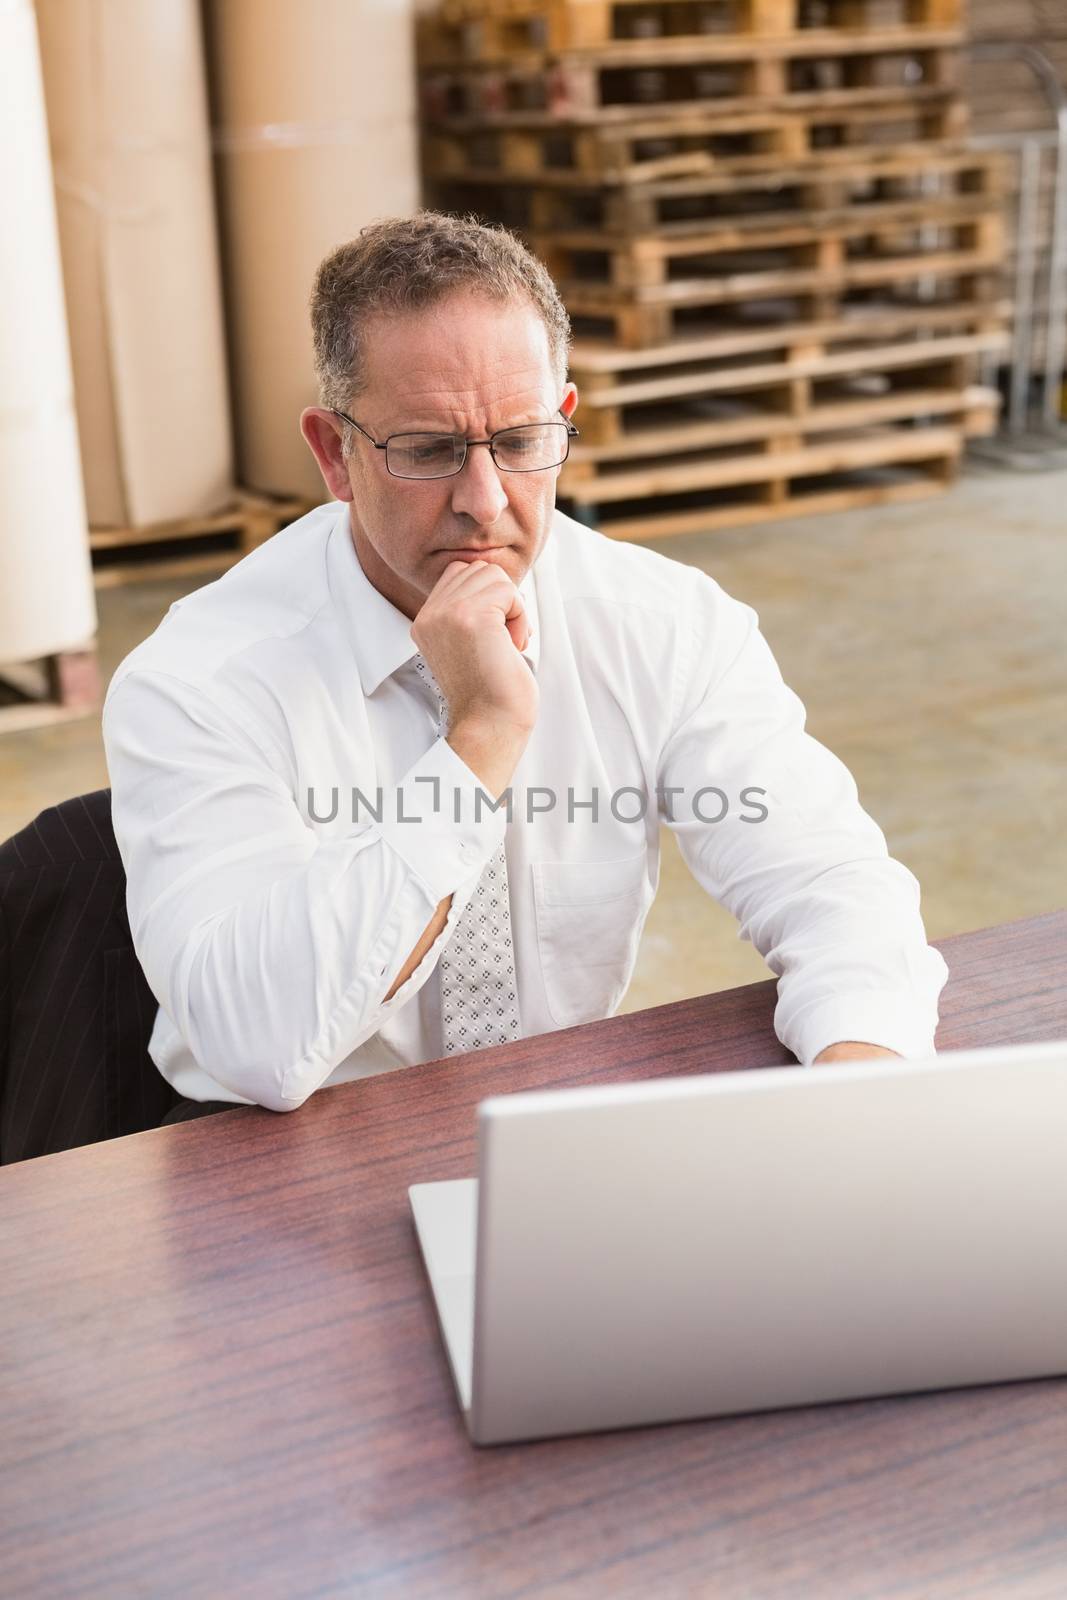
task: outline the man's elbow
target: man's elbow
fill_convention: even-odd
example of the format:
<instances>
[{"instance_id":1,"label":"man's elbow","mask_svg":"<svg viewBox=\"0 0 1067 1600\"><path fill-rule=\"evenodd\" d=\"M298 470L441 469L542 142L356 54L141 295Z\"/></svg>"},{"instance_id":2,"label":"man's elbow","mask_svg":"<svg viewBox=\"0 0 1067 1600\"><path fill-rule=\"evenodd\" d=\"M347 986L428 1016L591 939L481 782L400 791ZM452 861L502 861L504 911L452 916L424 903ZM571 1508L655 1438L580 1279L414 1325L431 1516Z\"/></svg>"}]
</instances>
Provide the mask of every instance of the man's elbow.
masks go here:
<instances>
[{"instance_id":1,"label":"man's elbow","mask_svg":"<svg viewBox=\"0 0 1067 1600\"><path fill-rule=\"evenodd\" d=\"M267 1110L283 1113L298 1110L329 1075L329 1071L305 1061L294 1067L281 1067L276 1060L266 1061L261 1059L257 1062L234 1063L220 1060L213 1068L207 1069L218 1082L225 1083Z\"/></svg>"},{"instance_id":2,"label":"man's elbow","mask_svg":"<svg viewBox=\"0 0 1067 1600\"><path fill-rule=\"evenodd\" d=\"M189 1009L183 1031L190 1053L203 1072L215 1082L248 1102L276 1112L289 1112L300 1108L328 1074L306 1059L300 1059L294 1041L277 1040L271 1048L250 1048L248 1039L241 1041L199 1020L194 1009Z\"/></svg>"},{"instance_id":3,"label":"man's elbow","mask_svg":"<svg viewBox=\"0 0 1067 1600\"><path fill-rule=\"evenodd\" d=\"M295 995L283 1005L265 989L254 997L251 984L222 980L203 953L172 989L174 1022L196 1064L216 1083L249 1102L279 1113L297 1110L329 1075L333 1067L320 1048L325 1030L319 1015L304 1015Z\"/></svg>"},{"instance_id":4,"label":"man's elbow","mask_svg":"<svg viewBox=\"0 0 1067 1600\"><path fill-rule=\"evenodd\" d=\"M310 1094L299 1100L284 1099L267 1091L262 1099L256 1102L264 1109L282 1113L298 1110L304 1104L306 1099L310 1098Z\"/></svg>"},{"instance_id":5,"label":"man's elbow","mask_svg":"<svg viewBox=\"0 0 1067 1600\"><path fill-rule=\"evenodd\" d=\"M204 941L170 987L177 1008L172 1015L197 1064L221 1085L267 1109L282 1112L297 1110L330 1076L340 1062L377 1027L384 1002L371 979L350 984L343 995L312 992L287 984L277 971L269 982L263 975L240 970L233 961L223 965L217 960L210 941Z\"/></svg>"}]
</instances>

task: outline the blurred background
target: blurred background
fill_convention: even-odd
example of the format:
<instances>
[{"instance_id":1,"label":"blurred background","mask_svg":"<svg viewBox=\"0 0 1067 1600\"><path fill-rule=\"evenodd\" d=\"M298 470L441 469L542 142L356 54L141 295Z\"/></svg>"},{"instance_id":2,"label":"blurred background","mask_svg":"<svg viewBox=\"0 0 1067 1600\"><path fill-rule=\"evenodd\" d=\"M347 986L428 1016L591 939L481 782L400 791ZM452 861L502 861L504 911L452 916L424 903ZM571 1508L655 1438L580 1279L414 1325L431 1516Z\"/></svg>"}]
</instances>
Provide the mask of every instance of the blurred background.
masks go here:
<instances>
[{"instance_id":1,"label":"blurred background","mask_svg":"<svg viewBox=\"0 0 1067 1600\"><path fill-rule=\"evenodd\" d=\"M0 839L61 799L107 785L98 710L110 673L171 605L328 496L297 428L300 408L316 401L307 310L312 273L325 252L372 220L430 205L510 225L550 267L573 319L581 436L559 480L560 506L581 521L703 568L756 610L786 679L808 706L808 729L846 761L890 848L919 878L931 938L1062 907L1067 874L1063 781L1067 751L1067 7L1062 0L587 0L192 0L11 0L0 9L0 169L6 214L0 249ZM759 956L690 878L668 836L660 891L624 1010L768 976Z\"/></svg>"}]
</instances>

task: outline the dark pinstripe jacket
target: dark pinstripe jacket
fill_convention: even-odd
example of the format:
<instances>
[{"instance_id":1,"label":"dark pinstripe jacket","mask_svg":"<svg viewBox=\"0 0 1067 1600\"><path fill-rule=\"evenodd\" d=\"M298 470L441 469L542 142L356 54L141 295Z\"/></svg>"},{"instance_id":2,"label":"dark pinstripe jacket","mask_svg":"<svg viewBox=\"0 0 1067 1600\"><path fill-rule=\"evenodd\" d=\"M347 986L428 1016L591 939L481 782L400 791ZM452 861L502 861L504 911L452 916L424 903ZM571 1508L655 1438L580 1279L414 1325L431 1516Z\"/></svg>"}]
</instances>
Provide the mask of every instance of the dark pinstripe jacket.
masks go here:
<instances>
[{"instance_id":1,"label":"dark pinstripe jacket","mask_svg":"<svg viewBox=\"0 0 1067 1600\"><path fill-rule=\"evenodd\" d=\"M180 1098L157 1070L146 1050L158 1006L133 951L125 903L125 877L111 824L110 789L74 798L47 810L0 847L0 1163L9 1163L156 1126Z\"/></svg>"}]
</instances>

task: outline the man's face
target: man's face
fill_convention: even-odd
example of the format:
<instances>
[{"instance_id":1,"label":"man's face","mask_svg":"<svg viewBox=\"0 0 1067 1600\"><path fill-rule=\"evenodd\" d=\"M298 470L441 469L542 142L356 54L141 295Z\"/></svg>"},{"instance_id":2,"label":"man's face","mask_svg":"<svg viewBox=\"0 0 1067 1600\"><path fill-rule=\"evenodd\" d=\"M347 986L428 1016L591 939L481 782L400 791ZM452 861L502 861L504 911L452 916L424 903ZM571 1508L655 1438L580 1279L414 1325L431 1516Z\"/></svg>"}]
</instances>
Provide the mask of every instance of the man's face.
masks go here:
<instances>
[{"instance_id":1,"label":"man's face","mask_svg":"<svg viewBox=\"0 0 1067 1600\"><path fill-rule=\"evenodd\" d=\"M365 340L367 384L346 410L380 443L396 432L443 432L484 440L499 429L525 422L560 420L560 411L569 416L577 404L577 389L571 382L562 387L551 365L546 328L534 308L522 302L504 305L464 292L422 312L371 320ZM483 558L498 565L518 584L535 561L549 533L559 467L524 474L498 470L487 447L470 448L460 474L429 480L402 480L388 474L385 453L357 434L342 476L328 472L319 448L312 446L333 492L349 499L352 535L362 568L375 587L412 619L451 560ZM320 429L311 429L332 448Z\"/></svg>"}]
</instances>

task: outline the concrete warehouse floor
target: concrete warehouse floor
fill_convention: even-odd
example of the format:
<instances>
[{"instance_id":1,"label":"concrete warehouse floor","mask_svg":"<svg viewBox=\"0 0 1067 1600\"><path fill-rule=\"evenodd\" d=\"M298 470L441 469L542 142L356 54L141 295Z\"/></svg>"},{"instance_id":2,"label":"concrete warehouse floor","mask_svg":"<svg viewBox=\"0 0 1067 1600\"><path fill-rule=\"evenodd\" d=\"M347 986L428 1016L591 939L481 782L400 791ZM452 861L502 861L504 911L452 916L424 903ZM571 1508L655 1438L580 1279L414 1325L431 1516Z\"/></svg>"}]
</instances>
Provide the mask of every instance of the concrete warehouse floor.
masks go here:
<instances>
[{"instance_id":1,"label":"concrete warehouse floor","mask_svg":"<svg viewBox=\"0 0 1067 1600\"><path fill-rule=\"evenodd\" d=\"M1012 477L974 468L953 491L929 502L662 541L658 549L706 569L732 594L754 606L783 673L808 708L808 729L850 766L864 806L882 827L890 848L920 879L927 932L933 938L1063 907L1067 897L1067 473ZM658 898L649 918L635 976L622 1010L632 1010L769 976L756 950L738 940L735 920L696 886L668 835ZM0 838L12 833L48 804L108 782L97 722L86 720L0 736ZM159 581L99 593L100 645L105 682L126 652L150 631L188 584Z\"/></svg>"}]
</instances>

